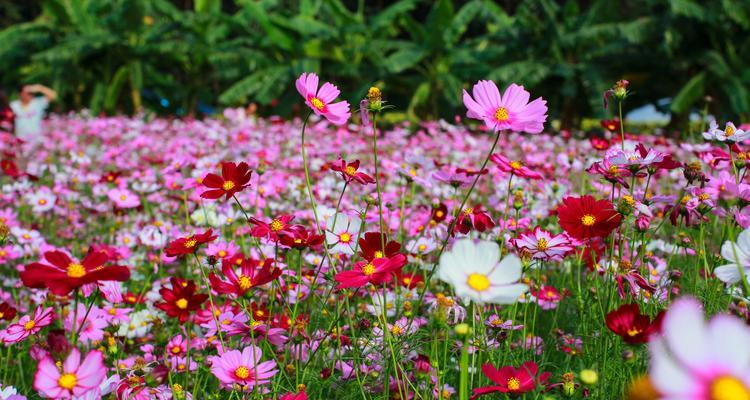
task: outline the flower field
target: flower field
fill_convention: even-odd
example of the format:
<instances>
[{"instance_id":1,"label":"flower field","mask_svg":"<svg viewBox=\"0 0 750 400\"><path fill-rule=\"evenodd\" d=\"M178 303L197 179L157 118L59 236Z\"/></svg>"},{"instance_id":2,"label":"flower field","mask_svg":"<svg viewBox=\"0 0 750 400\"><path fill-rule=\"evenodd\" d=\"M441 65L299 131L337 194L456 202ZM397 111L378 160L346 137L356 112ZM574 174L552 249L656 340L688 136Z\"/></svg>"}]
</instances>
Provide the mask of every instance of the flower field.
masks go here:
<instances>
[{"instance_id":1,"label":"flower field","mask_svg":"<svg viewBox=\"0 0 750 400\"><path fill-rule=\"evenodd\" d=\"M0 207L0 258L4 274L0 290L0 399L461 399L590 399L750 400L750 313L748 309L750 254L750 190L746 177L750 129L724 121L705 121L701 140L673 140L646 133L635 135L618 119L603 121L604 135L553 131L547 118L547 103L514 83L504 89L483 80L462 94L467 114L454 120L380 126L380 119L388 110L387 95L372 87L357 109L339 98L339 89L314 74L303 74L296 82L303 119L255 118L233 109L206 120L53 115L45 124L43 141L22 143L4 133ZM604 96L614 114L628 95L628 82L620 81Z\"/></svg>"}]
</instances>

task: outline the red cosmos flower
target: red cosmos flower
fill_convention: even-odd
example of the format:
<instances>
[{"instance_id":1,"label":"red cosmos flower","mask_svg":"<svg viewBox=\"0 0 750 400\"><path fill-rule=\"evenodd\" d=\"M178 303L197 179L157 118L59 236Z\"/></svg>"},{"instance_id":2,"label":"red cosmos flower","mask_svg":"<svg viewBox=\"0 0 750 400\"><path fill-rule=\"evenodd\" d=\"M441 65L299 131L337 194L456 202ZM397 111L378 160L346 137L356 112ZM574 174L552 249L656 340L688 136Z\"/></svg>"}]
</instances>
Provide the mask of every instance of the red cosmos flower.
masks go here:
<instances>
[{"instance_id":1,"label":"red cosmos flower","mask_svg":"<svg viewBox=\"0 0 750 400\"><path fill-rule=\"evenodd\" d=\"M239 276L234 269L235 264L226 260L222 262L222 272L229 282L222 280L213 272L209 274L209 280L213 289L222 294L233 294L239 297L243 296L247 291L254 287L260 286L272 281L281 275L281 270L273 266L276 260L267 259L263 262L251 259L244 259L240 267Z\"/></svg>"},{"instance_id":2,"label":"red cosmos flower","mask_svg":"<svg viewBox=\"0 0 750 400\"><path fill-rule=\"evenodd\" d=\"M559 206L557 210L560 226L571 236L577 239L588 239L594 237L606 237L620 224L622 216L614 209L612 203L607 200L597 200L589 194L581 197L564 197L563 204Z\"/></svg>"},{"instance_id":3,"label":"red cosmos flower","mask_svg":"<svg viewBox=\"0 0 750 400\"><path fill-rule=\"evenodd\" d=\"M483 364L482 371L489 380L497 385L480 387L473 390L472 400L483 395L497 392L501 393L520 394L529 392L535 390L538 384L544 385L552 373L546 372L538 376L538 367L533 361L527 361L517 369L511 366L505 366L498 370L490 364Z\"/></svg>"},{"instance_id":4,"label":"red cosmos flower","mask_svg":"<svg viewBox=\"0 0 750 400\"><path fill-rule=\"evenodd\" d=\"M0 320L3 320L10 321L14 319L17 313L17 310L9 304L6 302L4 302L0 304Z\"/></svg>"},{"instance_id":5,"label":"red cosmos flower","mask_svg":"<svg viewBox=\"0 0 750 400\"><path fill-rule=\"evenodd\" d=\"M490 159L493 163L497 165L500 170L506 173L510 173L517 176L530 179L542 179L542 175L539 173L532 170L524 165L523 162L517 160L513 161L499 154L493 154Z\"/></svg>"},{"instance_id":6,"label":"red cosmos flower","mask_svg":"<svg viewBox=\"0 0 750 400\"><path fill-rule=\"evenodd\" d=\"M379 258L387 257L388 258L394 257L400 251L401 247L400 243L393 241L388 241L387 235L376 232L366 232L358 241L361 256L365 259L369 261ZM385 243L385 248L383 248L383 243Z\"/></svg>"},{"instance_id":7,"label":"red cosmos flower","mask_svg":"<svg viewBox=\"0 0 750 400\"><path fill-rule=\"evenodd\" d=\"M646 315L641 314L638 304L627 304L621 306L617 309L608 313L606 317L606 326L614 333L622 337L624 342L628 344L637 344L649 342L650 335L660 332L664 311L662 311L657 315L653 321Z\"/></svg>"},{"instance_id":8,"label":"red cosmos flower","mask_svg":"<svg viewBox=\"0 0 750 400\"><path fill-rule=\"evenodd\" d=\"M609 149L610 145L610 141L605 138L599 136L593 135L589 140L591 144L591 146L595 149L604 151L605 150Z\"/></svg>"},{"instance_id":9,"label":"red cosmos flower","mask_svg":"<svg viewBox=\"0 0 750 400\"><path fill-rule=\"evenodd\" d=\"M179 238L171 242L166 250L166 255L170 257L174 257L182 255L195 254L199 247L204 244L211 242L217 238L217 236L212 236L212 229L208 229L207 231L201 234L190 235L190 236Z\"/></svg>"},{"instance_id":10,"label":"red cosmos flower","mask_svg":"<svg viewBox=\"0 0 750 400\"><path fill-rule=\"evenodd\" d=\"M603 128L613 132L619 132L620 128L620 123L619 118L616 117L610 120L601 120L600 123L602 127Z\"/></svg>"},{"instance_id":11,"label":"red cosmos flower","mask_svg":"<svg viewBox=\"0 0 750 400\"><path fill-rule=\"evenodd\" d=\"M288 247L298 249L316 247L322 244L325 236L321 234L316 234L316 230L309 230L305 229L300 226L300 229L291 229L287 232L282 233L280 237L280 243Z\"/></svg>"},{"instance_id":12,"label":"red cosmos flower","mask_svg":"<svg viewBox=\"0 0 750 400\"><path fill-rule=\"evenodd\" d=\"M104 183L113 183L117 181L122 174L120 172L116 171L111 171L107 173L103 175L102 175L99 182Z\"/></svg>"},{"instance_id":13,"label":"red cosmos flower","mask_svg":"<svg viewBox=\"0 0 750 400\"><path fill-rule=\"evenodd\" d=\"M142 294L137 295L132 292L127 292L127 293L123 295L123 301L124 303L133 305L145 303L144 295Z\"/></svg>"},{"instance_id":14,"label":"red cosmos flower","mask_svg":"<svg viewBox=\"0 0 750 400\"><path fill-rule=\"evenodd\" d=\"M238 165L233 162L222 162L222 177L212 173L207 174L203 180L203 185L211 190L204 191L201 195L202 198L211 199L217 199L225 195L226 200L248 187L252 172L247 163L241 161Z\"/></svg>"},{"instance_id":15,"label":"red cosmos flower","mask_svg":"<svg viewBox=\"0 0 750 400\"><path fill-rule=\"evenodd\" d=\"M364 185L375 183L374 178L369 175L362 172L357 172L361 161L357 160L347 164L345 160L339 158L339 160L330 164L331 170L339 172L348 184L354 181Z\"/></svg>"},{"instance_id":16,"label":"red cosmos flower","mask_svg":"<svg viewBox=\"0 0 750 400\"><path fill-rule=\"evenodd\" d=\"M280 235L294 234L293 230L299 228L294 228L294 226L289 223L295 218L291 215L282 215L276 218L275 218L269 223L265 222L253 217L248 221L254 225L251 231L251 235L258 238L266 237L275 242L280 240Z\"/></svg>"},{"instance_id":17,"label":"red cosmos flower","mask_svg":"<svg viewBox=\"0 0 750 400\"><path fill-rule=\"evenodd\" d=\"M447 206L443 203L441 203L437 207L432 208L430 223L436 225L442 222L447 218L448 214Z\"/></svg>"},{"instance_id":18,"label":"red cosmos flower","mask_svg":"<svg viewBox=\"0 0 750 400\"><path fill-rule=\"evenodd\" d=\"M281 400L308 400L308 396L307 396L305 391L304 390L297 393L288 393L283 395L278 399Z\"/></svg>"},{"instance_id":19,"label":"red cosmos flower","mask_svg":"<svg viewBox=\"0 0 750 400\"><path fill-rule=\"evenodd\" d=\"M13 179L16 179L24 175L17 166L13 160L8 158L5 158L0 161L0 167L5 175L9 176Z\"/></svg>"},{"instance_id":20,"label":"red cosmos flower","mask_svg":"<svg viewBox=\"0 0 750 400\"><path fill-rule=\"evenodd\" d=\"M403 270L400 270L395 273L397 280L402 286L412 290L425 280L421 273L417 272L404 273Z\"/></svg>"},{"instance_id":21,"label":"red cosmos flower","mask_svg":"<svg viewBox=\"0 0 750 400\"><path fill-rule=\"evenodd\" d=\"M470 207L463 210L459 215L455 229L462 234L468 234L473 228L479 232L485 232L485 231L493 228L495 224L490 215L482 210L482 206L481 204L474 207Z\"/></svg>"},{"instance_id":22,"label":"red cosmos flower","mask_svg":"<svg viewBox=\"0 0 750 400\"><path fill-rule=\"evenodd\" d=\"M153 304L158 308L164 311L170 317L179 318L180 323L185 323L188 319L190 314L198 310L203 302L208 298L208 294L197 294L195 282L191 280L186 280L179 278L174 277L170 278L172 288L169 289L165 287L161 288L159 292L165 301Z\"/></svg>"},{"instance_id":23,"label":"red cosmos flower","mask_svg":"<svg viewBox=\"0 0 750 400\"><path fill-rule=\"evenodd\" d=\"M100 252L90 252L81 262L72 259L65 253L57 251L44 252L44 257L49 264L35 263L29 264L20 275L24 285L31 288L47 288L53 293L60 296L68 295L72 291L84 285L104 281L127 281L131 275L127 266L102 266L108 261L108 257Z\"/></svg>"},{"instance_id":24,"label":"red cosmos flower","mask_svg":"<svg viewBox=\"0 0 750 400\"><path fill-rule=\"evenodd\" d=\"M335 289L340 289L365 286L368 282L378 286L390 279L392 273L397 271L407 264L407 258L402 254L398 254L391 258L380 258L369 261L363 261L356 264L354 269L337 273L334 278L339 284Z\"/></svg>"}]
</instances>

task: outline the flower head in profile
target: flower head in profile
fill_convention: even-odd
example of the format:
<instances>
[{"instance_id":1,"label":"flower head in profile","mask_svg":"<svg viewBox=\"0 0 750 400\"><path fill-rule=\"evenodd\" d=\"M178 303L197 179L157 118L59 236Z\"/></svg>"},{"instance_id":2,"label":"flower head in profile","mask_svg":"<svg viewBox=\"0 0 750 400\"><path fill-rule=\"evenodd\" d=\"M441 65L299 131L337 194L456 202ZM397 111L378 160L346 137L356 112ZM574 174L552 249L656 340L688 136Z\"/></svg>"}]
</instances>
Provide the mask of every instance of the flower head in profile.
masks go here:
<instances>
[{"instance_id":1,"label":"flower head in profile","mask_svg":"<svg viewBox=\"0 0 750 400\"><path fill-rule=\"evenodd\" d=\"M515 255L508 255L500 261L500 249L497 243L488 241L475 242L470 239L462 239L455 242L451 250L441 256L437 273L440 279L452 285L457 296L468 299L480 304L488 303L497 304L512 304L516 302L519 296L528 290L528 286L518 282L522 273L522 263Z\"/></svg>"},{"instance_id":2,"label":"flower head in profile","mask_svg":"<svg viewBox=\"0 0 750 400\"><path fill-rule=\"evenodd\" d=\"M718 279L725 283L732 284L739 282L742 276L740 270L742 268L746 277L750 274L750 228L742 231L737 237L736 241L725 241L721 248L721 256L730 263L715 268L714 273Z\"/></svg>"},{"instance_id":3,"label":"flower head in profile","mask_svg":"<svg viewBox=\"0 0 750 400\"><path fill-rule=\"evenodd\" d=\"M248 187L252 172L247 163L243 162L236 164L233 162L222 162L222 169L221 176L213 173L207 174L201 183L209 189L201 193L201 198L212 199L217 199L224 196L226 200Z\"/></svg>"},{"instance_id":4,"label":"flower head in profile","mask_svg":"<svg viewBox=\"0 0 750 400\"><path fill-rule=\"evenodd\" d=\"M463 93L463 101L468 110L467 117L484 121L485 125L491 130L510 130L514 132L540 133L547 118L547 110L546 101L540 97L529 103L530 94L523 87L514 83L509 86L501 96L497 87L494 82L480 80L473 88L471 96L465 89Z\"/></svg>"},{"instance_id":5,"label":"flower head in profile","mask_svg":"<svg viewBox=\"0 0 750 400\"><path fill-rule=\"evenodd\" d=\"M213 234L212 229L208 229L205 233L191 235L179 238L170 243L165 252L169 257L173 257L191 254L195 254L201 245L214 241L218 237Z\"/></svg>"},{"instance_id":6,"label":"flower head in profile","mask_svg":"<svg viewBox=\"0 0 750 400\"><path fill-rule=\"evenodd\" d=\"M652 338L649 344L651 359L649 374L651 382L664 399L709 399L713 400L736 399L750 399L750 328L737 318L727 315L717 315L706 323L700 304L692 298L682 298L672 303L664 316L662 336Z\"/></svg>"},{"instance_id":7,"label":"flower head in profile","mask_svg":"<svg viewBox=\"0 0 750 400\"><path fill-rule=\"evenodd\" d=\"M20 275L25 286L32 288L47 288L55 294L63 296L84 285L104 281L127 281L130 276L130 270L124 266L103 266L109 260L107 255L99 251L92 251L80 262L71 258L66 254L60 251L52 251L44 253L45 261L49 264L41 263L30 263Z\"/></svg>"},{"instance_id":8,"label":"flower head in profile","mask_svg":"<svg viewBox=\"0 0 750 400\"><path fill-rule=\"evenodd\" d=\"M552 373L546 372L538 375L538 366L532 361L525 362L517 369L512 366L506 366L498 369L490 364L484 364L482 367L482 372L494 385L476 388L474 389L471 399L475 399L480 396L492 393L507 393L517 395L533 391L536 389L537 385L544 385Z\"/></svg>"},{"instance_id":9,"label":"flower head in profile","mask_svg":"<svg viewBox=\"0 0 750 400\"><path fill-rule=\"evenodd\" d=\"M375 183L375 181L373 177L363 172L359 171L360 161L358 160L348 163L342 159L339 160L330 164L330 169L339 173L344 180L348 183L355 181L358 183L363 185Z\"/></svg>"},{"instance_id":10,"label":"flower head in profile","mask_svg":"<svg viewBox=\"0 0 750 400\"><path fill-rule=\"evenodd\" d=\"M101 352L94 350L88 353L82 362L79 349L73 348L66 359L59 368L50 356L45 356L39 363L34 380L34 389L45 397L57 399L66 399L79 398L91 391L97 390L106 377L107 369L103 362L103 356Z\"/></svg>"},{"instance_id":11,"label":"flower head in profile","mask_svg":"<svg viewBox=\"0 0 750 400\"><path fill-rule=\"evenodd\" d=\"M271 378L278 372L276 362L272 360L261 362L262 356L262 350L256 346L252 345L244 348L242 351L234 350L227 351L218 356L211 357L211 371L221 383L224 388L228 390L237 389L243 391L250 391L257 386L269 383Z\"/></svg>"},{"instance_id":12,"label":"flower head in profile","mask_svg":"<svg viewBox=\"0 0 750 400\"><path fill-rule=\"evenodd\" d=\"M316 115L322 116L335 125L342 125L347 122L350 116L349 103L344 101L333 103L340 93L339 89L334 85L328 82L324 83L318 90L319 79L317 75L313 73L304 73L296 80L295 84L298 92L305 100L305 102Z\"/></svg>"},{"instance_id":13,"label":"flower head in profile","mask_svg":"<svg viewBox=\"0 0 750 400\"><path fill-rule=\"evenodd\" d=\"M43 328L50 325L54 320L56 315L52 307L44 308L40 306L36 308L33 316L29 315L22 316L18 321L7 326L5 330L0 332L0 337L4 343L17 343L38 332Z\"/></svg>"},{"instance_id":14,"label":"flower head in profile","mask_svg":"<svg viewBox=\"0 0 750 400\"><path fill-rule=\"evenodd\" d=\"M738 128L731 122L726 122L724 129L719 128L716 120L711 120L708 131L704 132L703 135L706 140L716 140L722 142L726 141L731 142L740 142L744 141L750 137L750 131L746 131Z\"/></svg>"},{"instance_id":15,"label":"flower head in profile","mask_svg":"<svg viewBox=\"0 0 750 400\"><path fill-rule=\"evenodd\" d=\"M496 164L501 171L512 174L519 177L531 179L542 179L542 175L528 167L521 161L517 160L511 160L499 154L493 154L490 159L495 164Z\"/></svg>"},{"instance_id":16,"label":"flower head in profile","mask_svg":"<svg viewBox=\"0 0 750 400\"><path fill-rule=\"evenodd\" d=\"M628 344L633 344L646 343L652 335L660 331L663 317L663 313L659 313L653 321L646 315L642 314L637 303L622 305L617 309L608 313L605 321L608 328L614 333L622 337L624 342Z\"/></svg>"},{"instance_id":17,"label":"flower head in profile","mask_svg":"<svg viewBox=\"0 0 750 400\"><path fill-rule=\"evenodd\" d=\"M582 240L594 237L606 237L620 224L622 217L614 208L611 202L607 200L596 200L593 196L586 195L581 197L565 197L562 204L558 207L557 211L560 225L571 237Z\"/></svg>"}]
</instances>

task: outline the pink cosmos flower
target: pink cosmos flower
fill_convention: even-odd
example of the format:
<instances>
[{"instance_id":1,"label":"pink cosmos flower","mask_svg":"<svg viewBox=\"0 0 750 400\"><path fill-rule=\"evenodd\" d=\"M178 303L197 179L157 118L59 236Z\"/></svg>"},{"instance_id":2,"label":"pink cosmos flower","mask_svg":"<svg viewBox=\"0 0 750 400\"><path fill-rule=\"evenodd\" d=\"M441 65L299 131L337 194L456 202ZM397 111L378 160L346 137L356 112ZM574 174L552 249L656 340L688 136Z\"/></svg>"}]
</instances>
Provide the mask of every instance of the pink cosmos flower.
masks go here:
<instances>
[{"instance_id":1,"label":"pink cosmos flower","mask_svg":"<svg viewBox=\"0 0 750 400\"><path fill-rule=\"evenodd\" d=\"M516 176L531 179L541 179L542 175L524 165L523 161L515 160L511 161L510 159L498 154L493 154L490 159L493 163L497 165L500 170L506 173L510 173Z\"/></svg>"},{"instance_id":2,"label":"pink cosmos flower","mask_svg":"<svg viewBox=\"0 0 750 400\"><path fill-rule=\"evenodd\" d=\"M103 354L98 351L90 351L81 363L81 354L75 347L68 356L62 366L62 372L57 366L52 358L48 356L40 361L34 380L34 389L46 397L57 399L69 399L82 396L91 391L97 389L106 376L106 368L103 362Z\"/></svg>"},{"instance_id":3,"label":"pink cosmos flower","mask_svg":"<svg viewBox=\"0 0 750 400\"><path fill-rule=\"evenodd\" d=\"M28 315L23 316L16 322L10 325L2 332L0 334L4 343L17 343L25 339L29 336L38 333L42 328L51 324L54 319L55 315L53 308L49 307L45 309L39 307L35 310L33 318Z\"/></svg>"},{"instance_id":4,"label":"pink cosmos flower","mask_svg":"<svg viewBox=\"0 0 750 400\"><path fill-rule=\"evenodd\" d=\"M528 251L533 259L550 260L562 260L566 254L574 249L567 237L564 235L553 235L549 232L543 230L537 226L534 231L522 234L517 238L512 240L516 247L520 250L524 250Z\"/></svg>"},{"instance_id":5,"label":"pink cosmos flower","mask_svg":"<svg viewBox=\"0 0 750 400\"><path fill-rule=\"evenodd\" d=\"M493 81L480 81L473 88L472 93L473 97L464 89L463 94L463 101L468 110L467 117L484 121L487 127L493 130L510 130L515 132L540 133L547 118L547 110L546 101L540 97L529 103L530 94L523 87L512 83L501 96L497 87Z\"/></svg>"},{"instance_id":6,"label":"pink cosmos flower","mask_svg":"<svg viewBox=\"0 0 750 400\"><path fill-rule=\"evenodd\" d=\"M137 195L127 189L111 189L107 194L109 199L114 203L117 208L122 209L135 208L141 205L140 200Z\"/></svg>"},{"instance_id":7,"label":"pink cosmos flower","mask_svg":"<svg viewBox=\"0 0 750 400\"><path fill-rule=\"evenodd\" d=\"M212 373L217 377L224 387L231 390L235 384L240 386L240 390L247 391L252 390L256 385L268 383L273 376L278 372L275 361L271 361L260 362L262 356L262 352L260 348L253 345L244 348L241 353L239 350L232 350L211 358L212 362L211 369Z\"/></svg>"},{"instance_id":8,"label":"pink cosmos flower","mask_svg":"<svg viewBox=\"0 0 750 400\"><path fill-rule=\"evenodd\" d=\"M737 318L727 315L717 315L706 324L699 302L691 298L683 298L672 303L664 318L663 327L663 336L653 338L649 345L652 359L649 374L652 383L665 400L741 399L750 397L750 329Z\"/></svg>"},{"instance_id":9,"label":"pink cosmos flower","mask_svg":"<svg viewBox=\"0 0 750 400\"><path fill-rule=\"evenodd\" d=\"M342 125L347 122L351 114L349 110L349 103L346 101L331 103L339 96L340 92L336 86L328 82L324 83L322 87L318 90L319 77L313 73L303 73L295 82L297 90L304 99L306 103L316 115L325 117L327 120L336 125Z\"/></svg>"}]
</instances>

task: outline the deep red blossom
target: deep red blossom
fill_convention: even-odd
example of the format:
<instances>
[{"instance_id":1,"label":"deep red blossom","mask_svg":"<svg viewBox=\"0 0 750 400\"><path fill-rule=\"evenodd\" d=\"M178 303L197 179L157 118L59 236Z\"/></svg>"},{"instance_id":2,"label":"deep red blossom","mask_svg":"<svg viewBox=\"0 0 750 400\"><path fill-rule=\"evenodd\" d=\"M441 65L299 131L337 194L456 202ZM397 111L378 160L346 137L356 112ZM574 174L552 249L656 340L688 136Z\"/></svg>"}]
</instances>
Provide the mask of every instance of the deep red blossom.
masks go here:
<instances>
[{"instance_id":1,"label":"deep red blossom","mask_svg":"<svg viewBox=\"0 0 750 400\"><path fill-rule=\"evenodd\" d=\"M72 259L66 254L60 251L52 251L44 253L44 258L50 264L38 263L30 263L20 275L24 285L31 288L47 288L53 293L60 296L68 295L72 291L84 285L105 281L127 281L130 276L129 268L124 266L103 266L109 260L106 254L97 251L91 252L80 262Z\"/></svg>"},{"instance_id":2,"label":"deep red blossom","mask_svg":"<svg viewBox=\"0 0 750 400\"><path fill-rule=\"evenodd\" d=\"M271 259L267 259L262 262L251 259L244 259L240 266L239 275L235 270L235 264L226 260L222 262L222 273L226 277L226 281L221 279L213 272L209 274L209 280L213 289L222 294L233 294L239 297L244 295L251 288L264 285L272 281L281 275L281 270L274 266L275 261Z\"/></svg>"},{"instance_id":3,"label":"deep red blossom","mask_svg":"<svg viewBox=\"0 0 750 400\"><path fill-rule=\"evenodd\" d=\"M2 302L4 303L0 303L0 320L3 320L10 321L14 319L17 313L17 310L7 302Z\"/></svg>"},{"instance_id":4,"label":"deep red blossom","mask_svg":"<svg viewBox=\"0 0 750 400\"><path fill-rule=\"evenodd\" d=\"M608 130L612 132L619 132L620 130L620 123L619 118L615 117L615 118L607 120L601 120L600 123L602 127L603 128Z\"/></svg>"},{"instance_id":5,"label":"deep red blossom","mask_svg":"<svg viewBox=\"0 0 750 400\"><path fill-rule=\"evenodd\" d=\"M280 237L280 243L288 247L299 249L316 247L322 244L325 236L321 234L317 234L315 230L307 230L300 226L298 227L301 229L291 229L286 232L283 232Z\"/></svg>"},{"instance_id":6,"label":"deep red blossom","mask_svg":"<svg viewBox=\"0 0 750 400\"><path fill-rule=\"evenodd\" d=\"M330 169L334 171L339 172L342 177L348 183L355 181L363 185L375 183L375 181L373 177L358 170L361 162L357 160L347 164L345 160L340 159L330 164Z\"/></svg>"},{"instance_id":7,"label":"deep red blossom","mask_svg":"<svg viewBox=\"0 0 750 400\"><path fill-rule=\"evenodd\" d=\"M471 230L475 230L479 232L484 232L493 228L495 224L490 215L482 209L482 205L481 204L474 207L470 207L465 209L459 214L455 230L463 234L468 234Z\"/></svg>"},{"instance_id":8,"label":"deep red blossom","mask_svg":"<svg viewBox=\"0 0 750 400\"><path fill-rule=\"evenodd\" d=\"M369 261L363 261L356 264L352 270L343 271L335 275L334 279L339 283L336 289L341 289L355 287L362 287L369 283L376 285L382 284L391 278L391 274L401 269L407 262L406 257L402 254L398 254L391 258L380 258Z\"/></svg>"},{"instance_id":9,"label":"deep red blossom","mask_svg":"<svg viewBox=\"0 0 750 400\"><path fill-rule=\"evenodd\" d=\"M412 289L418 286L424 282L424 278L422 274L418 272L409 272L407 273L402 270L400 270L395 273L397 280L402 286L407 288Z\"/></svg>"},{"instance_id":10,"label":"deep red blossom","mask_svg":"<svg viewBox=\"0 0 750 400\"><path fill-rule=\"evenodd\" d=\"M296 227L290 223L295 217L291 215L281 215L268 222L263 221L253 217L248 221L255 226L251 229L251 235L258 238L267 238L275 242L280 240L281 235L288 235L293 234Z\"/></svg>"},{"instance_id":11,"label":"deep red blossom","mask_svg":"<svg viewBox=\"0 0 750 400\"><path fill-rule=\"evenodd\" d=\"M533 361L527 361L517 369L512 366L507 366L497 369L490 364L483 364L482 369L484 374L494 385L477 388L473 390L472 400L483 395L493 393L507 393L515 395L534 391L538 385L544 385L552 373L546 372L537 376L538 370L538 366Z\"/></svg>"},{"instance_id":12,"label":"deep red blossom","mask_svg":"<svg viewBox=\"0 0 750 400\"><path fill-rule=\"evenodd\" d=\"M202 303L208 299L208 295L196 293L196 286L194 281L190 280L186 280L179 278L173 277L170 279L171 289L164 287L158 290L164 301L155 303L154 306L164 311L170 317L179 319L180 323L185 323L192 313L196 312L200 307Z\"/></svg>"},{"instance_id":13,"label":"deep red blossom","mask_svg":"<svg viewBox=\"0 0 750 400\"><path fill-rule=\"evenodd\" d=\"M605 138L600 136L595 135L589 138L591 146L595 149L603 151L609 149L610 145L610 141Z\"/></svg>"},{"instance_id":14,"label":"deep red blossom","mask_svg":"<svg viewBox=\"0 0 750 400\"><path fill-rule=\"evenodd\" d=\"M369 261L379 258L387 257L388 258L395 256L401 250L401 244L395 241L388 241L388 238L386 234L381 234L378 232L366 232L358 241L361 256L365 259ZM383 243L385 243L385 247L383 247Z\"/></svg>"},{"instance_id":15,"label":"deep red blossom","mask_svg":"<svg viewBox=\"0 0 750 400\"><path fill-rule=\"evenodd\" d=\"M431 213L430 222L432 225L436 225L442 222L446 219L448 215L448 211L447 207L444 203L440 203L440 204L433 208Z\"/></svg>"},{"instance_id":16,"label":"deep red blossom","mask_svg":"<svg viewBox=\"0 0 750 400\"><path fill-rule=\"evenodd\" d=\"M612 203L607 200L597 200L589 194L581 197L565 197L562 204L558 207L557 211L560 226L571 236L577 239L588 239L594 237L606 237L620 224L622 216L614 209Z\"/></svg>"},{"instance_id":17,"label":"deep red blossom","mask_svg":"<svg viewBox=\"0 0 750 400\"><path fill-rule=\"evenodd\" d=\"M204 186L210 189L201 193L201 198L212 199L217 199L223 196L228 200L232 196L248 187L252 172L249 166L246 162L240 162L238 165L233 162L222 162L222 176L212 173L207 174L202 182Z\"/></svg>"},{"instance_id":18,"label":"deep red blossom","mask_svg":"<svg viewBox=\"0 0 750 400\"><path fill-rule=\"evenodd\" d=\"M9 176L13 179L16 179L24 175L22 171L20 170L12 159L8 158L3 158L0 162L0 167L5 175Z\"/></svg>"},{"instance_id":19,"label":"deep red blossom","mask_svg":"<svg viewBox=\"0 0 750 400\"><path fill-rule=\"evenodd\" d=\"M212 234L212 229L208 229L206 232L176 239L170 243L166 250L166 255L170 257L174 257L182 255L195 254L199 247L204 244L211 242L217 238L217 236Z\"/></svg>"},{"instance_id":20,"label":"deep red blossom","mask_svg":"<svg viewBox=\"0 0 750 400\"><path fill-rule=\"evenodd\" d=\"M664 312L660 312L653 321L648 316L641 313L638 304L627 304L621 306L617 309L608 313L606 317L606 325L612 332L622 337L624 342L630 344L638 344L648 342L651 335L660 331Z\"/></svg>"}]
</instances>

